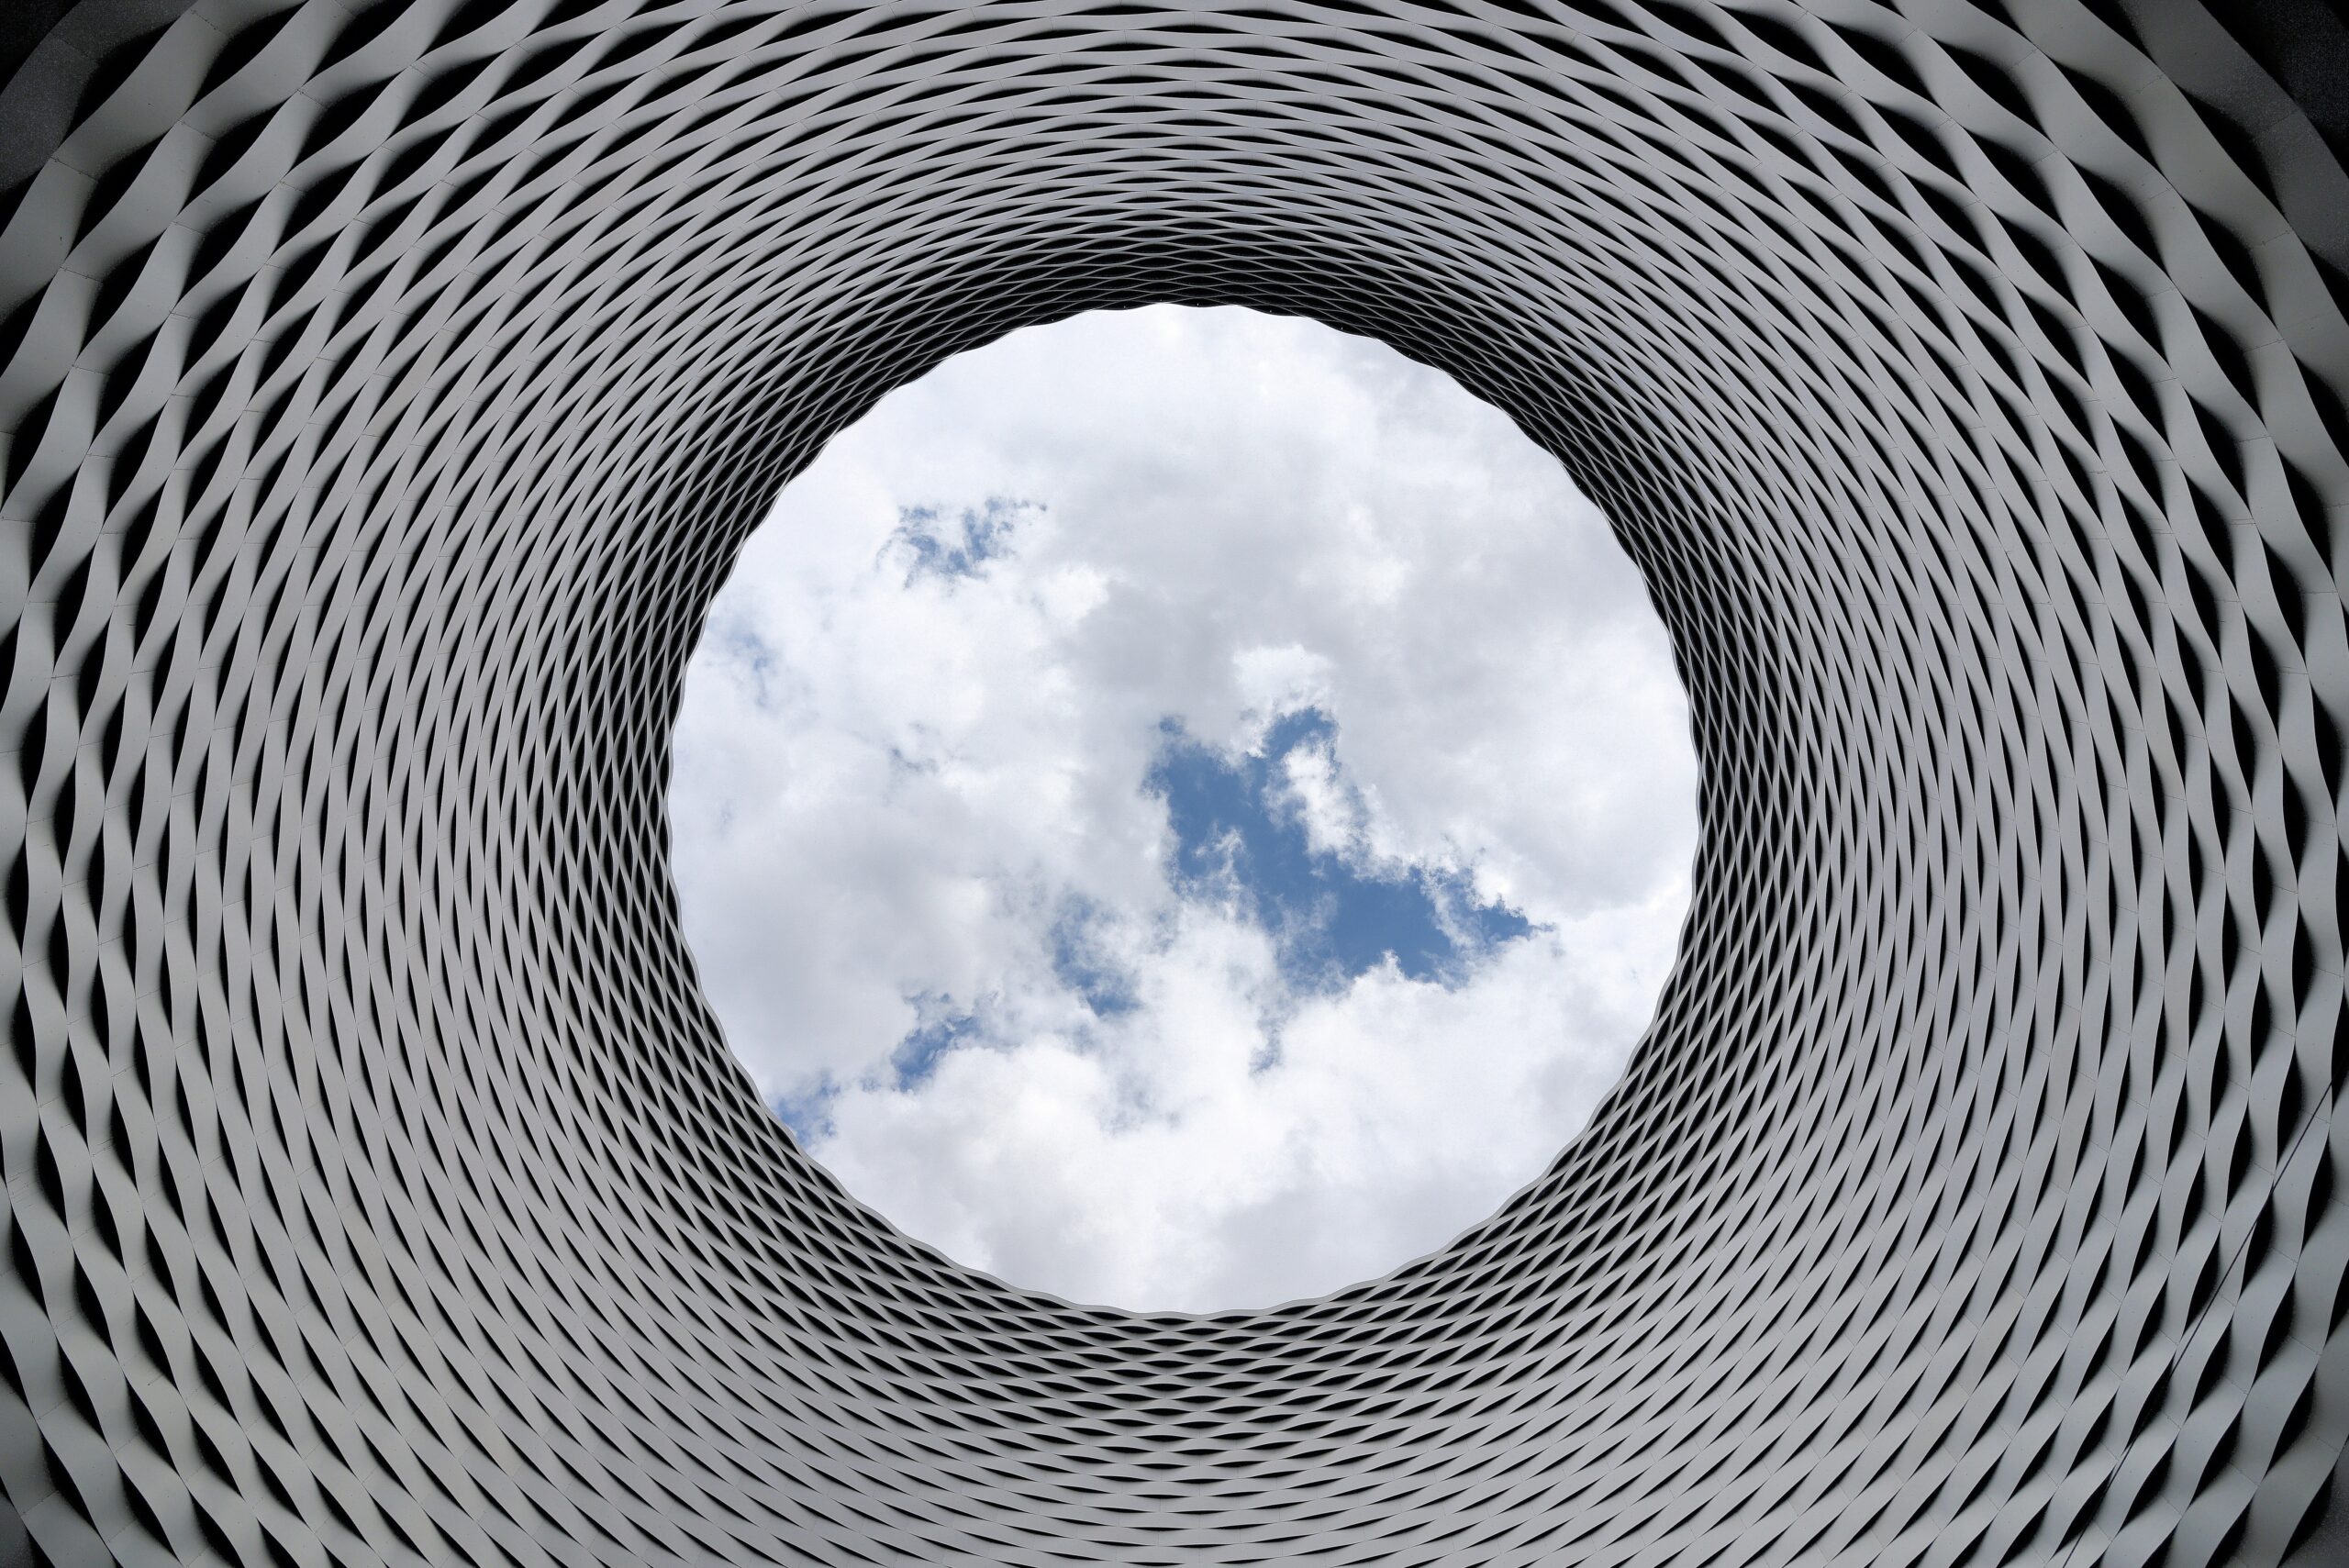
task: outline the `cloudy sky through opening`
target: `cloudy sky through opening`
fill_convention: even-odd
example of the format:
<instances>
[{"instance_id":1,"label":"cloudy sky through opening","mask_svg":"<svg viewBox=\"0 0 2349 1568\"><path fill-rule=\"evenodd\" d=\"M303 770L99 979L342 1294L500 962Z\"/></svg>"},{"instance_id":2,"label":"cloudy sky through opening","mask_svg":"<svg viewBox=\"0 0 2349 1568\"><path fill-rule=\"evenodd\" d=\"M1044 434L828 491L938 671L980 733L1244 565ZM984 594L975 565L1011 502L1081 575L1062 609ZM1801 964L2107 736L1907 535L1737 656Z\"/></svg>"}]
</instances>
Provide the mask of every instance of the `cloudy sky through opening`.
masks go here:
<instances>
[{"instance_id":1,"label":"cloudy sky through opening","mask_svg":"<svg viewBox=\"0 0 2349 1568\"><path fill-rule=\"evenodd\" d=\"M1084 1302L1184 1310L1269 1305L1384 1273L1482 1218L1546 1166L1619 1075L1675 954L1696 840L1696 768L1665 634L1599 514L1502 415L1382 346L1290 318L1155 306L1017 332L892 394L788 486L716 603L685 684L671 795L674 865L687 936L731 1047L808 1151L889 1219L968 1264Z\"/></svg>"}]
</instances>

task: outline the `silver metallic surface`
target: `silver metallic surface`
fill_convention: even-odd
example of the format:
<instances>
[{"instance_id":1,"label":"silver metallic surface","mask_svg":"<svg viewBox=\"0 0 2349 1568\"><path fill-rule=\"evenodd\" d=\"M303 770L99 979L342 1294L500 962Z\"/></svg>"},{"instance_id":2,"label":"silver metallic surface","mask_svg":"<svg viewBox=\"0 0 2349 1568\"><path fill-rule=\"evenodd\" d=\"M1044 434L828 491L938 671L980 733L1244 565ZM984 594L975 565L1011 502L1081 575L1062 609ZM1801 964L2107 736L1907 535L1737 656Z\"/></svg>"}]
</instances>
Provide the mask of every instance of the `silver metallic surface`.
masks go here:
<instances>
[{"instance_id":1,"label":"silver metallic surface","mask_svg":"<svg viewBox=\"0 0 2349 1568\"><path fill-rule=\"evenodd\" d=\"M2334 139L2199 5L1940 0L1094 6L88 0L28 33L0 124L0 972L12 1013L0 1073L0 1562L2200 1563L2349 1560L2332 1482L2349 1428L2343 1051L2349 200ZM1379 336L1507 409L1609 510L1677 642L1704 772L1705 842L1682 960L1623 1084L1542 1179L1442 1252L1322 1300L1192 1319L1073 1307L974 1274L893 1231L797 1152L731 1062L698 993L666 873L666 749L684 663L740 539L826 436L938 359L1023 323L1152 300L1250 305Z\"/></svg>"}]
</instances>

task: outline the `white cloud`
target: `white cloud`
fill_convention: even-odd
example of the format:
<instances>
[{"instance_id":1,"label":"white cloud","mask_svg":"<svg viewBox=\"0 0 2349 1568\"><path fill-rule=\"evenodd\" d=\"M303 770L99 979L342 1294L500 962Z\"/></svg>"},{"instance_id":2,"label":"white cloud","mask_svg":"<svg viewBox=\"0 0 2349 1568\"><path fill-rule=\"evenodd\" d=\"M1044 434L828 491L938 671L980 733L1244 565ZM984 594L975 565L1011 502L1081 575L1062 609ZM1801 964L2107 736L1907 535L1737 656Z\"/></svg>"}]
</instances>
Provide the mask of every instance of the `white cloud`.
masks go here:
<instances>
[{"instance_id":1,"label":"white cloud","mask_svg":"<svg viewBox=\"0 0 2349 1568\"><path fill-rule=\"evenodd\" d=\"M1080 1299L1158 1308L1269 1304L1381 1273L1449 1239L1542 1169L1617 1075L1670 961L1685 904L1696 806L1684 698L1634 572L1555 462L1445 379L1376 345L1280 317L1153 307L1017 333L893 394L789 486L719 598L687 683L671 797L687 936L731 1043L771 1100L834 1088L813 1153L891 1219L969 1263ZM1262 743L1273 717L1308 705L1336 720L1336 744L1286 755L1286 799L1319 845L1390 875L1413 865L1464 871L1544 928L1497 948L1453 989L1373 969L1335 992L1297 986L1244 906L1182 896L1167 880L1168 806L1144 785L1172 716L1195 740L1238 754ZM916 1028L963 1017L955 1044L903 1088L889 1063ZM1071 963L1121 985L1134 1005L1096 1016ZM932 553L899 536L902 508L931 506ZM975 539L996 551L963 575L933 568Z\"/></svg>"}]
</instances>

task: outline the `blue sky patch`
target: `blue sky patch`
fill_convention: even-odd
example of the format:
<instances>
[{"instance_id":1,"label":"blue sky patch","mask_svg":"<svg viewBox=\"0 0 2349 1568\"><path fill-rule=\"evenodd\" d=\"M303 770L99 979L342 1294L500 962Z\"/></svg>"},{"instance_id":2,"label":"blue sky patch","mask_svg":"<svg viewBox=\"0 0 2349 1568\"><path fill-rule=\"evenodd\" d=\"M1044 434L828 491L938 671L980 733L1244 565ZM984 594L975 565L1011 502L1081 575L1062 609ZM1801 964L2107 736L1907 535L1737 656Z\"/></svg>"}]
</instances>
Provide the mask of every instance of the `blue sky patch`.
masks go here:
<instances>
[{"instance_id":1,"label":"blue sky patch","mask_svg":"<svg viewBox=\"0 0 2349 1568\"><path fill-rule=\"evenodd\" d=\"M889 546L903 547L912 557L906 580L908 584L924 576L950 579L974 577L985 563L1008 553L1022 517L1041 508L1038 502L993 495L975 507L964 507L952 514L935 505L900 507L898 527L890 536Z\"/></svg>"},{"instance_id":2,"label":"blue sky patch","mask_svg":"<svg viewBox=\"0 0 2349 1568\"><path fill-rule=\"evenodd\" d=\"M919 1089L933 1077L943 1056L983 1033L977 1012L957 1007L951 997L925 992L910 998L922 1021L901 1040L887 1062L885 1071L865 1079L866 1086L883 1086L903 1093ZM771 1103L771 1109L789 1129L802 1146L811 1148L837 1131L830 1110L841 1093L841 1085L828 1076L796 1095L783 1096Z\"/></svg>"},{"instance_id":3,"label":"blue sky patch","mask_svg":"<svg viewBox=\"0 0 2349 1568\"><path fill-rule=\"evenodd\" d=\"M1051 929L1053 973L1062 984L1075 994L1097 1018L1108 1018L1130 1012L1140 1005L1135 975L1115 965L1094 940L1094 933L1105 918L1105 912L1090 901L1080 897L1068 900Z\"/></svg>"},{"instance_id":4,"label":"blue sky patch","mask_svg":"<svg viewBox=\"0 0 2349 1568\"><path fill-rule=\"evenodd\" d=\"M802 1149L810 1149L837 1131L830 1110L841 1091L828 1077L815 1086L798 1095L786 1095L771 1102L770 1110L785 1124Z\"/></svg>"},{"instance_id":5,"label":"blue sky patch","mask_svg":"<svg viewBox=\"0 0 2349 1568\"><path fill-rule=\"evenodd\" d=\"M1392 958L1401 974L1414 981L1457 986L1495 950L1534 930L1533 922L1501 901L1480 902L1467 871L1436 864L1364 865L1312 844L1286 771L1287 759L1301 747L1335 751L1339 727L1324 711L1308 707L1277 719L1258 750L1231 753L1193 740L1178 717L1161 721L1161 744L1143 787L1164 801L1175 843L1165 870L1171 884L1184 897L1230 901L1275 939L1283 978L1299 993L1332 993ZM1059 908L1050 931L1054 975L1098 1019L1130 1012L1141 1005L1136 981L1097 936L1113 916L1088 900L1072 896ZM911 998L920 1021L898 1044L874 1085L911 1092L930 1082L946 1052L985 1040L984 1006L962 1006L947 996L925 992ZM775 1112L806 1145L829 1138L838 1086L829 1082L809 1093L774 1104ZM1267 1043L1264 1066L1279 1053L1276 1040Z\"/></svg>"},{"instance_id":6,"label":"blue sky patch","mask_svg":"<svg viewBox=\"0 0 2349 1568\"><path fill-rule=\"evenodd\" d=\"M1186 895L1234 898L1278 942L1283 976L1298 990L1336 991L1391 955L1406 978L1453 985L1491 950L1531 932L1532 922L1501 902L1479 903L1465 870L1423 865L1366 868L1311 844L1286 774L1286 759L1299 747L1335 748L1336 722L1318 708L1305 708L1276 720L1260 750L1234 755L1192 740L1176 718L1162 722L1163 743L1145 786L1165 800L1175 843L1168 874Z\"/></svg>"},{"instance_id":7,"label":"blue sky patch","mask_svg":"<svg viewBox=\"0 0 2349 1568\"><path fill-rule=\"evenodd\" d=\"M915 999L924 1021L902 1040L888 1062L893 1087L900 1092L918 1088L933 1075L941 1057L979 1031L979 1019L974 1011L954 1008L951 999L926 994Z\"/></svg>"}]
</instances>

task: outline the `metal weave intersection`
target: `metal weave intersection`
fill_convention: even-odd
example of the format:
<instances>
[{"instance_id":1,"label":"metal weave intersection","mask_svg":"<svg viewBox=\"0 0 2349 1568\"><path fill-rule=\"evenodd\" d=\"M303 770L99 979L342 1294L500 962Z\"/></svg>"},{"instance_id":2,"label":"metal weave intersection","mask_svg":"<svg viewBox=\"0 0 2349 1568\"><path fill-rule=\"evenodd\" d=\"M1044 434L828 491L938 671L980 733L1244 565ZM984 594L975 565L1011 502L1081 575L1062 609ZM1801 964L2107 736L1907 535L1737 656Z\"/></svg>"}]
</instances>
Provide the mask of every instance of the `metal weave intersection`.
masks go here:
<instances>
[{"instance_id":1,"label":"metal weave intersection","mask_svg":"<svg viewBox=\"0 0 2349 1568\"><path fill-rule=\"evenodd\" d=\"M2341 1194L2349 462L2349 189L2333 140L2191 0L1560 0L1549 3L774 5L732 0L82 0L0 93L0 964L13 1005L0 1081L0 1561L264 1563L2322 1564L2348 1552L2349 1201ZM1197 1318L1084 1308L977 1276L896 1233L799 1154L727 1056L677 931L662 817L670 719L706 605L779 484L883 392L1012 327L1158 299L1298 313L1392 342L1507 410L1609 510L1675 639L1704 771L1705 841L1682 959L1625 1082L1543 1178L1442 1252L1321 1300Z\"/></svg>"}]
</instances>

